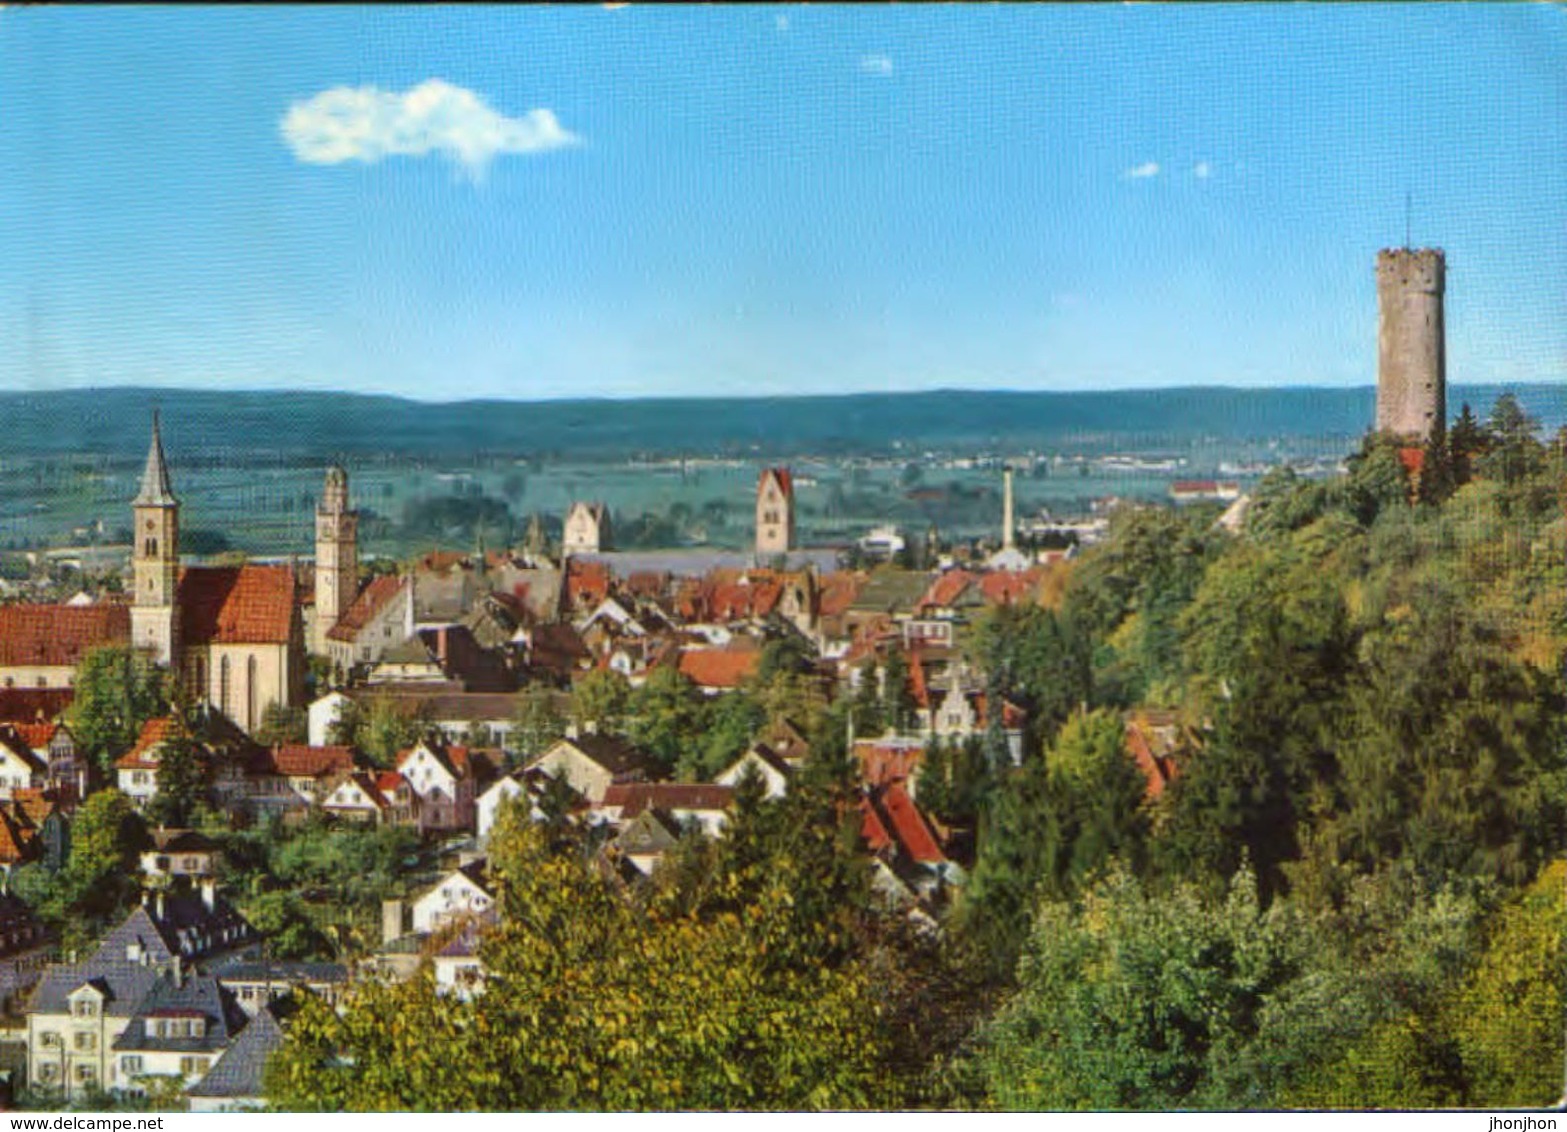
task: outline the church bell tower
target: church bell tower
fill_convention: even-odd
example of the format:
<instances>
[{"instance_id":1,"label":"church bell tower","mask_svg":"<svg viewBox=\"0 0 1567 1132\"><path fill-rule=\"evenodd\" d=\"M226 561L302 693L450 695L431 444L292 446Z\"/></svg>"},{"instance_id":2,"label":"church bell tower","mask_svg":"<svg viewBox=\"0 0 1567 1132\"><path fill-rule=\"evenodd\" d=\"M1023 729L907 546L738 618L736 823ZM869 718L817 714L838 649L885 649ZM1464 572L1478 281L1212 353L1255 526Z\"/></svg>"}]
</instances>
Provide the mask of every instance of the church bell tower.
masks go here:
<instances>
[{"instance_id":1,"label":"church bell tower","mask_svg":"<svg viewBox=\"0 0 1567 1132\"><path fill-rule=\"evenodd\" d=\"M327 655L327 635L347 611L354 600L358 589L357 539L357 513L348 507L348 476L342 467L334 465L328 469L316 517L314 649L319 655Z\"/></svg>"},{"instance_id":2,"label":"church bell tower","mask_svg":"<svg viewBox=\"0 0 1567 1132\"><path fill-rule=\"evenodd\" d=\"M150 651L159 664L174 667L178 653L178 627L175 603L179 566L178 538L179 504L171 489L161 441L158 414L154 411L151 442L138 493L133 502L133 540L132 557L134 598L131 613L133 647Z\"/></svg>"}]
</instances>

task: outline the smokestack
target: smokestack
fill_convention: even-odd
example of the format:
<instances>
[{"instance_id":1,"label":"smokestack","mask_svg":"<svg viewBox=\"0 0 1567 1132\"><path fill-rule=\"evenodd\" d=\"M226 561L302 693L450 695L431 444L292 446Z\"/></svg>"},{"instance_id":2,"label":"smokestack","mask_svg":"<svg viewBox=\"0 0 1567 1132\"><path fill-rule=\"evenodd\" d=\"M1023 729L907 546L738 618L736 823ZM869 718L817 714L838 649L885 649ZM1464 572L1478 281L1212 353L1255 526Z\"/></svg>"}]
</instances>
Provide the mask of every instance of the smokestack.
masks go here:
<instances>
[{"instance_id":1,"label":"smokestack","mask_svg":"<svg viewBox=\"0 0 1567 1132\"><path fill-rule=\"evenodd\" d=\"M216 882L212 877L202 878L200 885L201 900L209 912L215 911L216 891Z\"/></svg>"},{"instance_id":2,"label":"smokestack","mask_svg":"<svg viewBox=\"0 0 1567 1132\"><path fill-rule=\"evenodd\" d=\"M1004 471L1004 506L1003 529L1003 550L1010 550L1014 548L1014 511L1013 488L1013 474L1010 467L1006 467Z\"/></svg>"},{"instance_id":3,"label":"smokestack","mask_svg":"<svg viewBox=\"0 0 1567 1132\"><path fill-rule=\"evenodd\" d=\"M156 895L156 916L159 921L166 919L165 906L165 895L164 891L160 889Z\"/></svg>"}]
</instances>

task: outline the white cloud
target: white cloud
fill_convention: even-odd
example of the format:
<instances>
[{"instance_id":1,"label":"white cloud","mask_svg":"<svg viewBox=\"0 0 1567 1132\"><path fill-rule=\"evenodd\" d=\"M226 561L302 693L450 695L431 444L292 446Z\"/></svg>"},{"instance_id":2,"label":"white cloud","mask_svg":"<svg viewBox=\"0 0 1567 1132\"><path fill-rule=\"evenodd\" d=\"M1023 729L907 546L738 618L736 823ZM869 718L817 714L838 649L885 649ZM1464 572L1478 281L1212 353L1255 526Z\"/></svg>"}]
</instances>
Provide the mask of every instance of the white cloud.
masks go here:
<instances>
[{"instance_id":1,"label":"white cloud","mask_svg":"<svg viewBox=\"0 0 1567 1132\"><path fill-rule=\"evenodd\" d=\"M1134 179L1140 179L1151 178L1158 175L1160 171L1160 166L1157 162L1149 161L1127 170L1124 176Z\"/></svg>"},{"instance_id":2,"label":"white cloud","mask_svg":"<svg viewBox=\"0 0 1567 1132\"><path fill-rule=\"evenodd\" d=\"M477 94L439 79L430 79L400 94L371 86L333 88L290 106L280 125L282 135L297 158L305 163L333 165L349 161L373 163L389 156L424 156L437 152L478 177L496 155L541 153L577 144L582 140L562 127L550 109L534 109L515 119L495 111Z\"/></svg>"},{"instance_id":3,"label":"white cloud","mask_svg":"<svg viewBox=\"0 0 1567 1132\"><path fill-rule=\"evenodd\" d=\"M863 73L883 77L893 74L894 66L892 61L887 55L872 54L861 57L859 63L860 69Z\"/></svg>"},{"instance_id":4,"label":"white cloud","mask_svg":"<svg viewBox=\"0 0 1567 1132\"><path fill-rule=\"evenodd\" d=\"M782 14L775 16L775 26L778 31L785 32L789 30L789 16Z\"/></svg>"},{"instance_id":5,"label":"white cloud","mask_svg":"<svg viewBox=\"0 0 1567 1132\"><path fill-rule=\"evenodd\" d=\"M1194 176L1199 179L1206 179L1210 176L1212 171L1209 163L1205 161L1197 163L1193 169Z\"/></svg>"}]
</instances>

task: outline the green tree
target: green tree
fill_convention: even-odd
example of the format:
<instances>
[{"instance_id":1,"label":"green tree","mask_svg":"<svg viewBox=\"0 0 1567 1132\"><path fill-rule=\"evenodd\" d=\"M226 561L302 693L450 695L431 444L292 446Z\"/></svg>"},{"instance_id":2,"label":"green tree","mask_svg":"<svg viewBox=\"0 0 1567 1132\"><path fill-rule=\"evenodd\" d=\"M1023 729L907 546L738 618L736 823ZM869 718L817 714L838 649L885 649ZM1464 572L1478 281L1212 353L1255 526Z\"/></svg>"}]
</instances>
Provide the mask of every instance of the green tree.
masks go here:
<instances>
[{"instance_id":1,"label":"green tree","mask_svg":"<svg viewBox=\"0 0 1567 1132\"><path fill-rule=\"evenodd\" d=\"M595 727L602 732L614 732L620 730L629 705L629 685L621 674L605 669L595 669L585 675L574 684L572 700L573 720L579 728Z\"/></svg>"},{"instance_id":2,"label":"green tree","mask_svg":"<svg viewBox=\"0 0 1567 1132\"><path fill-rule=\"evenodd\" d=\"M148 815L162 827L184 827L192 822L198 806L205 800L207 781L205 755L184 719L183 713L176 709L171 713L169 732L160 747L156 775L157 791L148 805Z\"/></svg>"},{"instance_id":3,"label":"green tree","mask_svg":"<svg viewBox=\"0 0 1567 1132\"><path fill-rule=\"evenodd\" d=\"M291 707L274 701L268 704L263 713L261 722L255 734L257 741L267 746L306 743L308 738L308 717L304 707Z\"/></svg>"},{"instance_id":4,"label":"green tree","mask_svg":"<svg viewBox=\"0 0 1567 1132\"><path fill-rule=\"evenodd\" d=\"M77 669L74 698L66 717L80 749L93 759L102 775L112 778L112 762L133 746L144 723L167 710L160 672L142 655L124 646L106 646L88 651Z\"/></svg>"},{"instance_id":5,"label":"green tree","mask_svg":"<svg viewBox=\"0 0 1567 1132\"><path fill-rule=\"evenodd\" d=\"M690 680L675 667L661 665L651 671L641 686L629 693L625 713L625 731L632 742L652 754L668 769L672 770L696 739L696 722L701 712L700 694Z\"/></svg>"},{"instance_id":6,"label":"green tree","mask_svg":"<svg viewBox=\"0 0 1567 1132\"><path fill-rule=\"evenodd\" d=\"M1513 393L1502 393L1496 401L1486 427L1490 441L1488 450L1475 461L1475 470L1481 475L1498 480L1511 487L1538 473L1544 464L1545 452L1537 437L1539 422L1525 412Z\"/></svg>"},{"instance_id":7,"label":"green tree","mask_svg":"<svg viewBox=\"0 0 1567 1132\"><path fill-rule=\"evenodd\" d=\"M1460 487L1469 482L1474 472L1475 461L1485 455L1490 446L1490 438L1474 416L1467 402L1462 405L1459 416L1448 431L1446 437L1451 475L1455 487Z\"/></svg>"},{"instance_id":8,"label":"green tree","mask_svg":"<svg viewBox=\"0 0 1567 1132\"><path fill-rule=\"evenodd\" d=\"M267 1068L267 1095L279 1108L320 1110L604 1110L857 1108L896 1104L879 1010L867 973L854 964L791 964L758 946L757 925L770 922L775 890L735 914L704 916L629 902L569 838L557 843L511 808L504 811L492 839L492 864L503 885L505 916L483 939L486 993L466 1003L441 999L427 974L396 986L365 986L341 1014L308 1000Z\"/></svg>"},{"instance_id":9,"label":"green tree","mask_svg":"<svg viewBox=\"0 0 1567 1132\"><path fill-rule=\"evenodd\" d=\"M1298 1066L1279 1054L1302 1047L1291 1035L1298 1028L1319 1036L1322 1013L1331 1013L1345 986L1304 977L1313 943L1282 904L1263 911L1251 875L1240 871L1225 894L1215 900L1186 885L1155 894L1145 890L1127 871L1116 869L1087 894L1082 904L1044 902L1018 969L1018 989L983 1033L977 1066L994 1104L1013 1110L1248 1108L1265 1106Z\"/></svg>"},{"instance_id":10,"label":"green tree","mask_svg":"<svg viewBox=\"0 0 1567 1132\"><path fill-rule=\"evenodd\" d=\"M509 740L511 749L524 760L541 754L565 735L566 722L556 709L553 692L543 688L530 688L519 696Z\"/></svg>"}]
</instances>

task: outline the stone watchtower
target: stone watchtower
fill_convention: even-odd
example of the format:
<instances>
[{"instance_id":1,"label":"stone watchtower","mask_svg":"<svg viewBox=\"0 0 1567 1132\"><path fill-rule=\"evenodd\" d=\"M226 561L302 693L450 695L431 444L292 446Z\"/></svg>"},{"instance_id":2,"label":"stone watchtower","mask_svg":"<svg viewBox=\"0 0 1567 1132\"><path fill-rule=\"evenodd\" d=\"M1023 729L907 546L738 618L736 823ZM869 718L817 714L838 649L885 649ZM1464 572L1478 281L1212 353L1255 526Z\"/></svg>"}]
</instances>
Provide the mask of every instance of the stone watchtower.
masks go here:
<instances>
[{"instance_id":1,"label":"stone watchtower","mask_svg":"<svg viewBox=\"0 0 1567 1132\"><path fill-rule=\"evenodd\" d=\"M327 471L316 518L314 649L319 655L327 655L327 635L347 611L357 595L358 585L357 541L357 512L348 507L348 475L342 467L333 464Z\"/></svg>"},{"instance_id":2,"label":"stone watchtower","mask_svg":"<svg viewBox=\"0 0 1567 1132\"><path fill-rule=\"evenodd\" d=\"M787 553L794 549L795 523L795 504L791 472L786 468L765 468L760 475L757 489L755 535L755 553L758 558L767 558Z\"/></svg>"},{"instance_id":3,"label":"stone watchtower","mask_svg":"<svg viewBox=\"0 0 1567 1132\"><path fill-rule=\"evenodd\" d=\"M178 542L179 502L172 492L162 446L158 415L154 411L150 446L138 494L132 502L133 514L132 560L134 597L131 612L132 646L150 651L159 664L173 666L178 654L178 622L175 603L179 568Z\"/></svg>"},{"instance_id":4,"label":"stone watchtower","mask_svg":"<svg viewBox=\"0 0 1567 1132\"><path fill-rule=\"evenodd\" d=\"M1443 250L1400 248L1379 251L1376 270L1379 307L1379 358L1376 426L1378 430L1421 442L1446 429L1444 320L1445 260Z\"/></svg>"}]
</instances>

